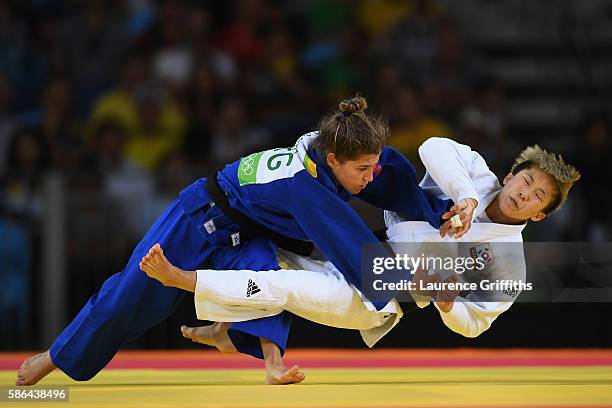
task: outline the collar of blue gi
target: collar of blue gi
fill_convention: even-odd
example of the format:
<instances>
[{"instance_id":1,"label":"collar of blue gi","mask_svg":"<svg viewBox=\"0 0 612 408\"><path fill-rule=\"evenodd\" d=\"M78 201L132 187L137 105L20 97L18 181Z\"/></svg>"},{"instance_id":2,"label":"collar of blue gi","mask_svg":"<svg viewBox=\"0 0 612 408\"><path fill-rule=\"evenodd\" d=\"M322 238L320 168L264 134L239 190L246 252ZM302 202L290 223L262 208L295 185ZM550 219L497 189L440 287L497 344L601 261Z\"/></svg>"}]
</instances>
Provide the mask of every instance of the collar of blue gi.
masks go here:
<instances>
[{"instance_id":1,"label":"collar of blue gi","mask_svg":"<svg viewBox=\"0 0 612 408\"><path fill-rule=\"evenodd\" d=\"M318 180L329 189L340 197L344 201L348 201L353 198L353 195L344 189L337 180L332 170L325 159L325 156L319 150L314 147L309 147L308 152L309 157L317 164Z\"/></svg>"}]
</instances>

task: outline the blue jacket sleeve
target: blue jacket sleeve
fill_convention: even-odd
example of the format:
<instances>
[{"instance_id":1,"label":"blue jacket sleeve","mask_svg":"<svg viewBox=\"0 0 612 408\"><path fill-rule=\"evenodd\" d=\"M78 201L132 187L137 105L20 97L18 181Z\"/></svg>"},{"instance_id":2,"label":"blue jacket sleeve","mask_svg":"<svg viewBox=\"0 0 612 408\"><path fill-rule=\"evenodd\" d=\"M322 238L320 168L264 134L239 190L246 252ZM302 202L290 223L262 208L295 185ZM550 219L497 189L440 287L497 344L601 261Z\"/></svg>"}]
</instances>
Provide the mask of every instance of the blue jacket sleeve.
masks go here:
<instances>
[{"instance_id":1,"label":"blue jacket sleeve","mask_svg":"<svg viewBox=\"0 0 612 408\"><path fill-rule=\"evenodd\" d=\"M442 200L429 195L420 187L414 167L401 153L391 147L386 147L381 154L379 162L380 168L374 178L357 197L379 208L396 212L407 220L416 221L428 221L433 228L439 228L442 215L449 206L450 200Z\"/></svg>"},{"instance_id":2,"label":"blue jacket sleeve","mask_svg":"<svg viewBox=\"0 0 612 408\"><path fill-rule=\"evenodd\" d=\"M305 233L321 250L345 277L347 281L364 293L369 292L362 287L361 272L361 245L368 242L375 243L377 239L364 222L349 205L305 172L293 177L289 190L291 207L290 211ZM381 293L377 301L372 302L376 308L380 309L394 297L395 293L388 291L388 293Z\"/></svg>"}]
</instances>

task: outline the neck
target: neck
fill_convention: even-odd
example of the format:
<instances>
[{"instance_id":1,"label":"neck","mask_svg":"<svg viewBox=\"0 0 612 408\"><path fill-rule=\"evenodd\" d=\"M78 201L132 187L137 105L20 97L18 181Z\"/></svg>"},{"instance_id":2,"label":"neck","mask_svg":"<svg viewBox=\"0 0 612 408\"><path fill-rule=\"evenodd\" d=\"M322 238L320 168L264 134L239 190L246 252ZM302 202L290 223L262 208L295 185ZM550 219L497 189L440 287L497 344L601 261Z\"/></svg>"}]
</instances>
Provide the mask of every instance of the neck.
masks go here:
<instances>
[{"instance_id":1,"label":"neck","mask_svg":"<svg viewBox=\"0 0 612 408\"><path fill-rule=\"evenodd\" d=\"M335 187L336 187L338 191L343 191L344 189L338 181L331 167L327 162L325 153L317 148L315 147L309 147L307 154L309 154L311 158L319 165L324 169L324 171L333 183Z\"/></svg>"},{"instance_id":2,"label":"neck","mask_svg":"<svg viewBox=\"0 0 612 408\"><path fill-rule=\"evenodd\" d=\"M485 211L487 215L492 222L500 224L512 224L516 225L524 223L526 221L515 219L504 214L501 210L499 202L499 193L487 207Z\"/></svg>"}]
</instances>

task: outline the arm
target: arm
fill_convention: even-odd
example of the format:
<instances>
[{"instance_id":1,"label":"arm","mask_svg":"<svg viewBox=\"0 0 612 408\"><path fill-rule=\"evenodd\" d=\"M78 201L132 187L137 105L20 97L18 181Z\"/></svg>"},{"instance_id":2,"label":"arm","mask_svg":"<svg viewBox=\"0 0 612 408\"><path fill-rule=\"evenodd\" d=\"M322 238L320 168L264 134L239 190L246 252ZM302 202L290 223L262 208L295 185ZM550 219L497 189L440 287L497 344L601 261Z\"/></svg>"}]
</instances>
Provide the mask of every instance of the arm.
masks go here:
<instances>
[{"instance_id":1,"label":"arm","mask_svg":"<svg viewBox=\"0 0 612 408\"><path fill-rule=\"evenodd\" d=\"M348 282L364 293L372 292L363 288L361 282L361 244L366 243L378 243L377 239L364 222L349 205L307 173L303 172L294 176L286 193L290 212L305 233L319 248L344 276ZM396 294L389 291L381 294L382 302L373 302L378 309L383 307ZM411 275L407 272L405 278L410 279ZM381 280L386 277L381 274Z\"/></svg>"},{"instance_id":2,"label":"arm","mask_svg":"<svg viewBox=\"0 0 612 408\"><path fill-rule=\"evenodd\" d=\"M467 337L476 337L488 329L496 318L511 307L516 298L521 292L517 290L511 293L501 290L485 290L480 288L469 293L465 298L452 296L452 298L441 299L437 295L434 303L445 325L453 331ZM514 253L515 246L508 247L508 243L502 243L497 248L497 258L479 278L471 282L483 280L496 281L510 280L516 282L525 281L526 269L523 255Z\"/></svg>"},{"instance_id":3,"label":"arm","mask_svg":"<svg viewBox=\"0 0 612 408\"><path fill-rule=\"evenodd\" d=\"M426 169L427 173L421 184L426 189L436 186L447 196L457 203L465 199L474 199L480 202L479 185L489 192L488 187L495 187L498 178L491 172L483 158L476 152L471 150L469 146L463 145L446 138L430 138L419 147L419 155ZM474 212L476 216L485 209L480 205Z\"/></svg>"},{"instance_id":4,"label":"arm","mask_svg":"<svg viewBox=\"0 0 612 408\"><path fill-rule=\"evenodd\" d=\"M458 292L448 291L439 291L435 297L433 302L446 326L453 331L466 337L473 338L478 336L489 328L497 317L511 306L513 302L493 302L489 301L475 302L469 300L458 296ZM427 306L432 299L433 293L428 293L410 292L419 309ZM422 279L418 271L413 280L413 281Z\"/></svg>"},{"instance_id":5,"label":"arm","mask_svg":"<svg viewBox=\"0 0 612 408\"><path fill-rule=\"evenodd\" d=\"M379 162L381 170L357 197L379 208L396 212L407 220L426 221L436 229L440 226L441 217L446 211L450 203L449 200L440 199L426 193L419 185L414 167L403 155L393 148L386 147L381 154Z\"/></svg>"}]
</instances>

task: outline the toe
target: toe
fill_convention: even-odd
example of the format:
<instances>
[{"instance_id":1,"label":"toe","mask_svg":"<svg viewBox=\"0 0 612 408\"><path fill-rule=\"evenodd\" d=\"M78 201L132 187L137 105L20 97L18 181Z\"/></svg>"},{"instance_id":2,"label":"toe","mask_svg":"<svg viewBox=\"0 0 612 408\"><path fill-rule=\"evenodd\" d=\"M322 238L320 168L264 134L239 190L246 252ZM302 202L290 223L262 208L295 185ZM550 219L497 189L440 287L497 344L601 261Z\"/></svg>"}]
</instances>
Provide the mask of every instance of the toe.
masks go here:
<instances>
[{"instance_id":1,"label":"toe","mask_svg":"<svg viewBox=\"0 0 612 408\"><path fill-rule=\"evenodd\" d=\"M294 366L287 370L286 375L289 376L294 376L299 372L299 368L298 366Z\"/></svg>"}]
</instances>

